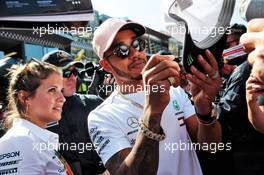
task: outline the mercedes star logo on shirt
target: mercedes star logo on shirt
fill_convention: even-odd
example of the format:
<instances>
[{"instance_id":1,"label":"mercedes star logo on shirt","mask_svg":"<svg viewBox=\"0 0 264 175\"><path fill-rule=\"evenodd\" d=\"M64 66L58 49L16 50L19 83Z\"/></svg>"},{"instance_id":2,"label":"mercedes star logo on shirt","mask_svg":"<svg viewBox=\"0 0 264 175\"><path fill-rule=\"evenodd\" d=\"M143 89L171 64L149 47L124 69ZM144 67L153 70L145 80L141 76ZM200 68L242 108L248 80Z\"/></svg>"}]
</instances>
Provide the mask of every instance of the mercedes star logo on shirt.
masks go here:
<instances>
[{"instance_id":1,"label":"mercedes star logo on shirt","mask_svg":"<svg viewBox=\"0 0 264 175\"><path fill-rule=\"evenodd\" d=\"M135 117L129 117L127 120L127 124L132 128L137 128L138 126L138 119Z\"/></svg>"}]
</instances>

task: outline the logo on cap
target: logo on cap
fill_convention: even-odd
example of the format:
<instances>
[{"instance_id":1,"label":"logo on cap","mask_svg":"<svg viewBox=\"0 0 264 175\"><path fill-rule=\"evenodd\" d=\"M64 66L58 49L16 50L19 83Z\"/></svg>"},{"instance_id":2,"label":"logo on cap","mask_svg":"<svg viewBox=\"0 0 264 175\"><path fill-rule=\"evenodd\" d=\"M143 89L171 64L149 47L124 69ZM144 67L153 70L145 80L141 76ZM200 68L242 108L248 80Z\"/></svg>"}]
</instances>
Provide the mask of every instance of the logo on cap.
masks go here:
<instances>
[{"instance_id":1,"label":"logo on cap","mask_svg":"<svg viewBox=\"0 0 264 175\"><path fill-rule=\"evenodd\" d=\"M62 59L59 59L59 62L62 62L68 60L68 55L64 52L57 52L57 57Z\"/></svg>"}]
</instances>

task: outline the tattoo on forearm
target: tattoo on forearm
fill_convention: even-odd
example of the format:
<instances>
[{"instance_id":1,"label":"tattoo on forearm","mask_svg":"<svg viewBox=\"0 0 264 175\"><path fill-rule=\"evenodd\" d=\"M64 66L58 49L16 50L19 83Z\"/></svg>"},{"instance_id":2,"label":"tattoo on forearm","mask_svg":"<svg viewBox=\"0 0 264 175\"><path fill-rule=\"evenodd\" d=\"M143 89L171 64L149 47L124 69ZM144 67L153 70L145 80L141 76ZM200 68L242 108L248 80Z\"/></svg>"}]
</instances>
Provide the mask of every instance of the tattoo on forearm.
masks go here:
<instances>
[{"instance_id":1,"label":"tattoo on forearm","mask_svg":"<svg viewBox=\"0 0 264 175\"><path fill-rule=\"evenodd\" d=\"M151 175L156 175L158 167L159 157L159 143L155 141L146 138L142 138L145 136L141 136L139 137L141 138L137 137L138 140L139 138L141 143L134 145L133 149L127 148L120 151L110 158L108 162L107 161L106 166L111 175L142 175L146 174Z\"/></svg>"}]
</instances>

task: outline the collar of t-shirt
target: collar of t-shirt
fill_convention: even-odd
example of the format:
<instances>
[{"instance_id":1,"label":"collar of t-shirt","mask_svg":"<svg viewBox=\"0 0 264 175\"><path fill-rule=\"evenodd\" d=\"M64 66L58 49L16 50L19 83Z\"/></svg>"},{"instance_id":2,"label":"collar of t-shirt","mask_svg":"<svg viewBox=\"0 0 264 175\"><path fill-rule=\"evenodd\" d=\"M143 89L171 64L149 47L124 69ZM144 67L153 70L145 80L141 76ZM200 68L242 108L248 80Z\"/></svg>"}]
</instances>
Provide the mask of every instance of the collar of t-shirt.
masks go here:
<instances>
[{"instance_id":1,"label":"collar of t-shirt","mask_svg":"<svg viewBox=\"0 0 264 175\"><path fill-rule=\"evenodd\" d=\"M131 93L125 94L127 93L121 93L128 98L133 98L137 99L138 98L142 98L142 96L144 100L144 93L145 95L144 91L136 91L138 92ZM116 90L115 89L111 95L114 96L119 96L120 98L119 92Z\"/></svg>"},{"instance_id":2,"label":"collar of t-shirt","mask_svg":"<svg viewBox=\"0 0 264 175\"><path fill-rule=\"evenodd\" d=\"M122 95L126 97L124 99L121 94L120 96L117 90L116 90L111 94L112 100L111 98L112 103L117 97L120 101L120 99L123 101L129 102L130 103L132 101L137 103L141 105L144 105L144 91L140 91L132 93L126 94L124 94Z\"/></svg>"},{"instance_id":3,"label":"collar of t-shirt","mask_svg":"<svg viewBox=\"0 0 264 175\"><path fill-rule=\"evenodd\" d=\"M55 148L58 148L59 142L59 138L58 134L56 134L52 132L42 128L24 119L15 119L13 123L13 128L17 130L21 133L22 132L24 132L24 135L29 135L30 133L36 137L37 137L42 141L46 143L53 144Z\"/></svg>"}]
</instances>

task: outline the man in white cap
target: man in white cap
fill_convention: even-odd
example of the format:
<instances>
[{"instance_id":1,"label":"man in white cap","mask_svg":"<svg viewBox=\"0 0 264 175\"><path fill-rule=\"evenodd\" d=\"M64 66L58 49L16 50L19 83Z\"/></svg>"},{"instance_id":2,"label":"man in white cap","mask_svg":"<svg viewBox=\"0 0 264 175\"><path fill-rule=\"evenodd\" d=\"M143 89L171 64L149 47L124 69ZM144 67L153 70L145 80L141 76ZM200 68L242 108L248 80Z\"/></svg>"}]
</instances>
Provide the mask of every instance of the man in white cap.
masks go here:
<instances>
[{"instance_id":1,"label":"man in white cap","mask_svg":"<svg viewBox=\"0 0 264 175\"><path fill-rule=\"evenodd\" d=\"M207 63L201 56L199 59L205 70L206 74L201 73L196 68L192 67L193 76L187 75L188 79L194 83L193 96L195 107L199 117L196 116L195 110L187 96L180 87L180 70L178 65L170 56L158 55L153 55L148 61L144 50L145 46L145 42L141 37L145 32L145 28L140 24L119 19L111 18L102 23L94 33L93 44L94 51L100 58L99 62L103 68L114 75L118 87L102 104L89 114L88 121L90 135L98 153L106 167L111 174L122 174L127 175L131 174L150 175L154 174L165 175L171 174L188 175L198 175L202 174L198 159L195 152L195 148L190 148L192 141L197 141L201 144L219 143L221 139L221 129L215 117L211 117L211 103L219 89L221 84L221 78L217 75L218 69L217 64L212 54L208 51L206 52L210 63Z\"/></svg>"}]
</instances>

